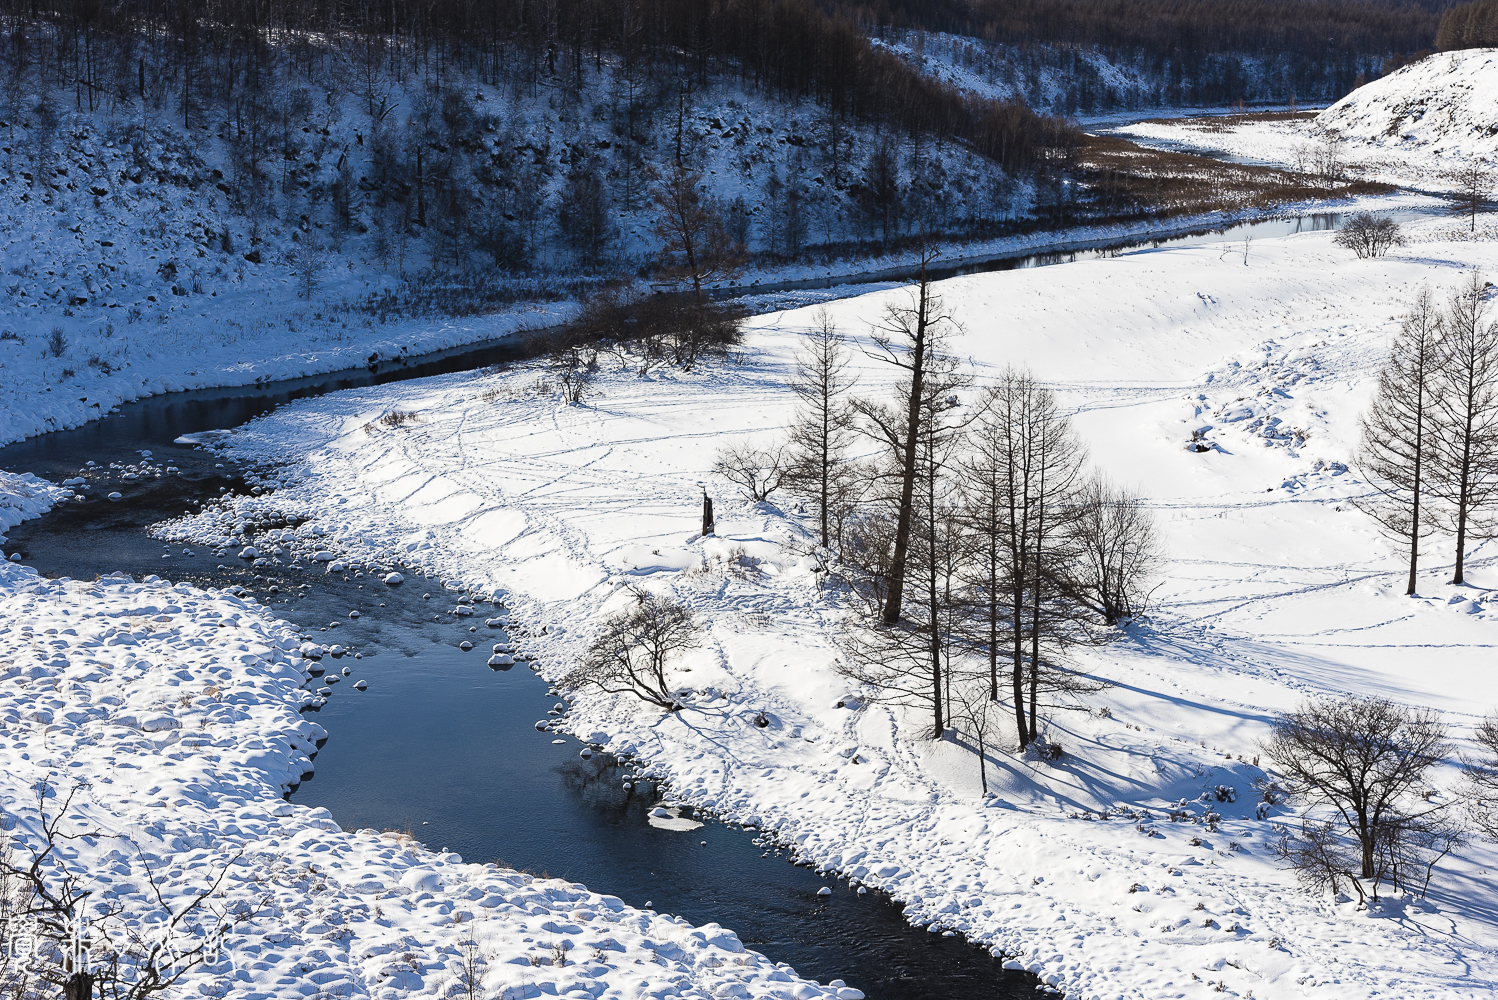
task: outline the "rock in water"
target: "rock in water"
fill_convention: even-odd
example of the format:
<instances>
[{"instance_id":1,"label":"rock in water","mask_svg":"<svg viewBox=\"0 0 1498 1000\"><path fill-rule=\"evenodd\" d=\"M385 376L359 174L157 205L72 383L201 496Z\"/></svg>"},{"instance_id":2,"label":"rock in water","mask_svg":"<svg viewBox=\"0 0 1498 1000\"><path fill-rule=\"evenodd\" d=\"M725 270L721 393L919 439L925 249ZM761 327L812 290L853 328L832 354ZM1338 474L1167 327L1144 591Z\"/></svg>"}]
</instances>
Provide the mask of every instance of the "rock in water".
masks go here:
<instances>
[{"instance_id":1,"label":"rock in water","mask_svg":"<svg viewBox=\"0 0 1498 1000\"><path fill-rule=\"evenodd\" d=\"M383 582L392 586L400 584L404 582L404 578L400 573L392 572L383 577Z\"/></svg>"},{"instance_id":2,"label":"rock in water","mask_svg":"<svg viewBox=\"0 0 1498 1000\"><path fill-rule=\"evenodd\" d=\"M253 546L245 546L238 554L239 558L252 560L258 558L260 554L257 548Z\"/></svg>"},{"instance_id":3,"label":"rock in water","mask_svg":"<svg viewBox=\"0 0 1498 1000\"><path fill-rule=\"evenodd\" d=\"M590 759L593 755L593 751L589 748L585 747L580 751L579 756L584 759Z\"/></svg>"},{"instance_id":4,"label":"rock in water","mask_svg":"<svg viewBox=\"0 0 1498 1000\"><path fill-rule=\"evenodd\" d=\"M473 648L473 644L465 639L459 644L459 648L465 651L471 650Z\"/></svg>"},{"instance_id":5,"label":"rock in water","mask_svg":"<svg viewBox=\"0 0 1498 1000\"><path fill-rule=\"evenodd\" d=\"M515 661L511 656L501 653L497 653L489 658L488 665L492 667L508 667L513 665Z\"/></svg>"},{"instance_id":6,"label":"rock in water","mask_svg":"<svg viewBox=\"0 0 1498 1000\"><path fill-rule=\"evenodd\" d=\"M361 679L353 683L352 687L356 690L363 691L368 688L368 684L366 680Z\"/></svg>"},{"instance_id":7,"label":"rock in water","mask_svg":"<svg viewBox=\"0 0 1498 1000\"><path fill-rule=\"evenodd\" d=\"M112 501L117 501L122 499L122 494L118 492L112 492L108 494L108 499Z\"/></svg>"},{"instance_id":8,"label":"rock in water","mask_svg":"<svg viewBox=\"0 0 1498 1000\"><path fill-rule=\"evenodd\" d=\"M360 617L360 611L354 610L350 611L348 617L351 619L356 619Z\"/></svg>"},{"instance_id":9,"label":"rock in water","mask_svg":"<svg viewBox=\"0 0 1498 1000\"><path fill-rule=\"evenodd\" d=\"M818 896L830 896L832 892L831 888L824 886L819 889L817 893Z\"/></svg>"}]
</instances>

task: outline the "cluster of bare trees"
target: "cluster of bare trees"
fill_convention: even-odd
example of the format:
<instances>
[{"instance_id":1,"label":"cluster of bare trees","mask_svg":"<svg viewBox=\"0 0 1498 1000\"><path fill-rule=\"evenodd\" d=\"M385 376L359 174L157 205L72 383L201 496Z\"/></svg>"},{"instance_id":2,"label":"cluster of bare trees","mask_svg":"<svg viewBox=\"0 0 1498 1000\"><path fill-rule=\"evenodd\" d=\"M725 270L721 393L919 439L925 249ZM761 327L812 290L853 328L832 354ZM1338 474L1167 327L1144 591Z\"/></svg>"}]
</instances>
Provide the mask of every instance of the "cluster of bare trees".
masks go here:
<instances>
[{"instance_id":1,"label":"cluster of bare trees","mask_svg":"<svg viewBox=\"0 0 1498 1000\"><path fill-rule=\"evenodd\" d=\"M792 385L801 402L786 441L772 448L729 448L720 453L718 471L759 500L782 488L809 506L819 544L862 612L845 638L844 672L896 702L922 711L938 738L956 724L982 744L995 729L991 715L1006 701L1020 748L1041 744L1042 711L1102 685L1066 665L1069 648L1107 640L1115 626L1143 609L1160 552L1152 518L1139 499L1088 472L1086 452L1053 393L1023 369L1009 368L981 389L950 349L961 327L922 275L905 300L890 305L863 351L896 374L890 396L854 395L851 344L825 313L806 337Z\"/></svg>"},{"instance_id":2,"label":"cluster of bare trees","mask_svg":"<svg viewBox=\"0 0 1498 1000\"><path fill-rule=\"evenodd\" d=\"M586 400L606 359L611 357L621 368L629 368L644 376L662 365L689 371L708 359L724 357L740 340L744 310L736 304L688 294L638 295L611 285L590 298L575 321L563 327L534 333L527 342L526 353L540 358L568 404L580 404Z\"/></svg>"},{"instance_id":3,"label":"cluster of bare trees","mask_svg":"<svg viewBox=\"0 0 1498 1000\"><path fill-rule=\"evenodd\" d=\"M1441 307L1427 288L1421 291L1403 322L1380 375L1376 397L1365 416L1357 462L1372 491L1357 501L1408 554L1407 594L1415 594L1421 543L1438 530L1454 537L1454 584L1464 583L1464 559L1469 537L1486 537L1498 523L1498 381L1498 322L1489 318L1489 284L1474 270Z\"/></svg>"}]
</instances>

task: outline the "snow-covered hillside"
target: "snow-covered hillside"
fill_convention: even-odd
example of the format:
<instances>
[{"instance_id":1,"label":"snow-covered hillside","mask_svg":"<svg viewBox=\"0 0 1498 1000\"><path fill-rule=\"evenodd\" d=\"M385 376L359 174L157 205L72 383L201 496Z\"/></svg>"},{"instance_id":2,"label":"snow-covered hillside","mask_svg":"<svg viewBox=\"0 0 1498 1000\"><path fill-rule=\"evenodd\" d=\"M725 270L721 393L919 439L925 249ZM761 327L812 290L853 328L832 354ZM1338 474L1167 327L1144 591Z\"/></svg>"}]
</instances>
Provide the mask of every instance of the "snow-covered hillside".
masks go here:
<instances>
[{"instance_id":1,"label":"snow-covered hillside","mask_svg":"<svg viewBox=\"0 0 1498 1000\"><path fill-rule=\"evenodd\" d=\"M1412 245L1384 259L1358 261L1320 232L1226 247L1143 250L1057 267L951 279L940 290L969 330L956 346L984 380L1009 362L1029 365L1061 394L1100 468L1149 497L1167 539L1168 559L1151 613L1110 646L1077 654L1080 666L1116 683L1084 712L1054 714L1047 733L1067 751L1056 764L990 750L991 799L980 796L977 759L967 738L925 740L923 721L875 700L836 671L843 606L824 588L795 507L744 502L708 473L720 444L780 434L795 402L785 383L808 311L756 320L742 362L688 374L605 369L593 400L570 407L528 371L459 375L353 391L295 403L225 438L236 458L286 462L274 492L161 526L163 537L239 545L258 511L311 520L281 540L298 559L329 543L364 567L408 566L511 601L549 678L559 679L632 584L690 603L712 627L692 659L686 710L666 716L634 699L579 691L567 723L579 737L640 757L685 800L773 831L807 857L895 895L916 922L966 933L1079 998L1316 997L1423 1000L1489 996L1498 986L1498 925L1490 907L1498 850L1480 840L1441 864L1427 899L1396 895L1367 910L1305 892L1276 862L1271 845L1297 821L1297 803L1258 804L1259 748L1270 718L1310 696L1363 692L1440 710L1461 744L1498 699L1488 651L1498 639L1498 575L1488 543L1469 555L1469 587L1447 587L1447 540L1433 542L1417 598L1403 598L1400 561L1348 498L1364 489L1348 466L1360 414L1396 319L1422 284L1444 294L1472 266L1498 271L1498 245L1435 219L1411 227ZM835 303L832 317L860 341L898 290ZM701 482L718 500L718 534L698 535ZM890 376L855 352L861 393L878 393ZM1451 765L1436 776L1438 802L1458 794ZM375 419L395 409L413 415L392 426Z\"/></svg>"},{"instance_id":2,"label":"snow-covered hillside","mask_svg":"<svg viewBox=\"0 0 1498 1000\"><path fill-rule=\"evenodd\" d=\"M1000 100L1019 100L1035 108L1085 121L1126 110L1155 109L1160 116L1181 115L1206 92L1218 90L1229 80L1238 99L1259 105L1289 100L1282 81L1284 66L1251 56L1225 52L1193 61L1192 71L1183 72L1168 59L1142 58L1131 60L1127 51L1105 52L1096 47L1035 44L1003 45L961 35L885 28L872 40L874 45L896 54L931 77L965 91ZM1331 100L1336 94L1301 94L1300 101Z\"/></svg>"},{"instance_id":3,"label":"snow-covered hillside","mask_svg":"<svg viewBox=\"0 0 1498 1000\"><path fill-rule=\"evenodd\" d=\"M1432 55L1355 90L1319 115L1318 124L1355 143L1365 143L1399 155L1413 154L1455 161L1475 156L1491 161L1498 158L1498 49L1469 49Z\"/></svg>"}]
</instances>

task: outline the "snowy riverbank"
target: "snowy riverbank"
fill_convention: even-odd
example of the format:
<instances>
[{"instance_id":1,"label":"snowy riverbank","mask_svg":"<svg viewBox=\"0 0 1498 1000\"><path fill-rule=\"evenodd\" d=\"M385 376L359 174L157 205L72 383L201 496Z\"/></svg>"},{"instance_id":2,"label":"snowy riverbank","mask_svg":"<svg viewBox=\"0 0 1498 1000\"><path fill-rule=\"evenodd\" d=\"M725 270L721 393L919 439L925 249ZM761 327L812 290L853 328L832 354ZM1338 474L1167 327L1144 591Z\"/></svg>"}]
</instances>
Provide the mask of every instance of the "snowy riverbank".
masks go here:
<instances>
[{"instance_id":1,"label":"snowy riverbank","mask_svg":"<svg viewBox=\"0 0 1498 1000\"><path fill-rule=\"evenodd\" d=\"M140 931L161 913L150 893L153 877L174 908L229 868L214 909L255 915L232 930L222 960L194 973L186 986L207 996L253 998L450 996L456 982L473 970L483 995L513 997L853 997L857 992L807 983L743 946L732 932L634 908L573 884L479 864L425 849L404 833L343 832L324 810L290 804L281 796L306 770L324 731L297 711L310 695L295 633L252 601L155 579L104 578L94 582L40 579L32 569L6 563L0 574L0 822L26 843L38 843L37 783L50 783L49 814L73 793L66 821L107 834L63 843L62 856L94 897L93 908L122 907L120 927ZM0 506L35 516L63 492L6 474L0 481Z\"/></svg>"},{"instance_id":2,"label":"snowy riverbank","mask_svg":"<svg viewBox=\"0 0 1498 1000\"><path fill-rule=\"evenodd\" d=\"M1444 294L1470 266L1498 270L1498 248L1435 218L1410 224L1411 246L1382 260L1358 261L1317 232L1244 245L1145 250L1058 267L952 279L940 288L969 331L956 345L984 379L1008 361L1029 365L1062 395L1101 469L1151 499L1170 554L1153 613L1110 646L1078 655L1080 665L1116 683L1084 713L1057 713L1049 732L1068 752L1054 765L993 752L989 767L998 798L980 798L975 754L961 742L921 740L916 722L854 689L835 669L841 608L822 592L796 511L740 501L707 473L722 442L777 434L794 406L785 382L805 310L755 320L742 363L686 374L606 370L585 406L566 406L530 371L453 375L300 401L227 437L222 446L238 459L283 462L276 492L162 527L164 536L240 545L257 511L288 512L311 522L278 540L302 558L323 547L368 567L417 569L478 593L506 595L548 677L559 678L630 583L687 601L713 626L686 679L695 691L685 712L664 717L635 700L581 693L567 719L574 734L644 760L685 801L774 831L808 857L906 901L912 921L966 933L1078 997L1476 997L1498 988L1498 925L1487 906L1498 853L1481 841L1444 863L1428 899L1395 898L1368 912L1303 893L1273 859L1270 845L1295 818L1293 804L1256 810L1256 744L1271 717L1309 695L1357 691L1439 708L1461 742L1498 701L1498 685L1482 663L1498 634L1497 578L1486 546L1467 559L1472 587L1445 587L1445 550L1433 550L1419 599L1402 598L1398 561L1346 498L1361 488L1346 465L1387 337L1421 283ZM830 305L846 332L862 340L892 291ZM718 536L696 535L700 481L718 498ZM877 393L889 376L856 354L861 393ZM385 426L375 419L396 409L415 416ZM1457 776L1446 768L1436 783L1448 795Z\"/></svg>"}]
</instances>

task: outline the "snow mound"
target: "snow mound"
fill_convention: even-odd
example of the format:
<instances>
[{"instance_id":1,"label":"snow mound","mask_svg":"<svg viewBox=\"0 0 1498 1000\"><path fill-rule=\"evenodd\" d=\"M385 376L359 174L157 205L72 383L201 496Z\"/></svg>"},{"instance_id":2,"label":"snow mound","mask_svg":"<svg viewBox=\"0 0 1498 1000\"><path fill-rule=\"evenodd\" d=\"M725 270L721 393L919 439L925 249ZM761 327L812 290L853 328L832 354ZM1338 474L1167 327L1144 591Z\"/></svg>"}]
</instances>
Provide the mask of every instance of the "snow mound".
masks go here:
<instances>
[{"instance_id":1,"label":"snow mound","mask_svg":"<svg viewBox=\"0 0 1498 1000\"><path fill-rule=\"evenodd\" d=\"M1404 151L1416 150L1454 157L1498 158L1498 49L1473 49L1433 55L1359 88L1323 112L1316 121L1346 138L1384 145Z\"/></svg>"}]
</instances>

